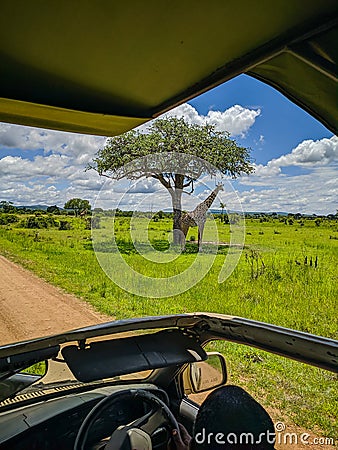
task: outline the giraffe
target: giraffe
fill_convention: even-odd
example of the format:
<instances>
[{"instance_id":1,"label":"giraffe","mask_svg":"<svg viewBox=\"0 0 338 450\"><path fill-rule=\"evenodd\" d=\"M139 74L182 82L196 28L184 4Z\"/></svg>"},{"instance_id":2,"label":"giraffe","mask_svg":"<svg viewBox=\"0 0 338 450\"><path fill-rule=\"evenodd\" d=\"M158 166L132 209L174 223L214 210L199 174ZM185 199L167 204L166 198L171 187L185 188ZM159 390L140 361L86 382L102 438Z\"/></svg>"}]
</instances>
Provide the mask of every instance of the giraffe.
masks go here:
<instances>
[{"instance_id":1,"label":"giraffe","mask_svg":"<svg viewBox=\"0 0 338 450\"><path fill-rule=\"evenodd\" d=\"M79 215L81 218L85 218L88 212L88 211L89 210L86 209L82 210L79 214Z\"/></svg>"},{"instance_id":2,"label":"giraffe","mask_svg":"<svg viewBox=\"0 0 338 450\"><path fill-rule=\"evenodd\" d=\"M203 250L202 249L202 240L205 222L208 209L210 208L220 190L224 190L222 183L219 183L216 187L206 199L202 202L192 211L184 214L181 219L181 248L184 249L185 247L186 238L189 228L194 226L198 226L198 243L199 251Z\"/></svg>"}]
</instances>

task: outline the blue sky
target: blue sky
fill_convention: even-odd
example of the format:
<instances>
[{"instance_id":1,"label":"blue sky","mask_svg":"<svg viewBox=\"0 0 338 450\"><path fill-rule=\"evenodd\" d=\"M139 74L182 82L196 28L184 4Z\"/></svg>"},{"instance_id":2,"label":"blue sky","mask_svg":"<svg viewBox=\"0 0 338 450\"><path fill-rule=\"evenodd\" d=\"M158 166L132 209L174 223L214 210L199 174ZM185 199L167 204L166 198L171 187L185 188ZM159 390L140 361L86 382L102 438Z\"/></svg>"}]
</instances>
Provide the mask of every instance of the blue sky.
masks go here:
<instances>
[{"instance_id":1,"label":"blue sky","mask_svg":"<svg viewBox=\"0 0 338 450\"><path fill-rule=\"evenodd\" d=\"M331 132L327 130L324 126L273 88L248 76L242 75L189 102L193 106L202 114L206 115L209 110L223 110L237 104L250 109L260 109L261 113L251 130L244 139L236 137L237 141L241 144L252 148L252 155L258 164L265 164L270 160L285 154L287 150L295 147L302 141L310 138L316 140L332 136ZM264 136L264 143L260 142L260 136Z\"/></svg>"},{"instance_id":2,"label":"blue sky","mask_svg":"<svg viewBox=\"0 0 338 450\"><path fill-rule=\"evenodd\" d=\"M338 139L322 125L275 90L252 78L242 75L176 108L169 115L183 116L192 123L212 122L218 130L227 130L240 145L250 147L256 170L253 175L241 177L232 184L239 196L245 211L280 211L324 214L335 213L337 208L338 188ZM84 172L85 167L105 141L104 137L80 135L0 123L0 200L12 201L16 204L55 204L62 206L69 198L76 197L88 198L93 204L100 191L96 206L111 207L111 186L102 180L94 171ZM152 186L149 180L122 207L133 207ZM163 206L163 199L157 196L159 201L155 208Z\"/></svg>"}]
</instances>

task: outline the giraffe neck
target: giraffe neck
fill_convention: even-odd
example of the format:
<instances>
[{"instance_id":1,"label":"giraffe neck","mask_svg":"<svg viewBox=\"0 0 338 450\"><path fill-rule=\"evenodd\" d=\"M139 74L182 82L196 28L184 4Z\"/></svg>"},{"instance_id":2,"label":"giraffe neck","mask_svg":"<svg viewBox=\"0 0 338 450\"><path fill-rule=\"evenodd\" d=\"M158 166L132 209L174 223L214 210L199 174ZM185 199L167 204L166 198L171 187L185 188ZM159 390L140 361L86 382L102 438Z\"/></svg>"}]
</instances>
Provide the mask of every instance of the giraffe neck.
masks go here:
<instances>
[{"instance_id":1,"label":"giraffe neck","mask_svg":"<svg viewBox=\"0 0 338 450\"><path fill-rule=\"evenodd\" d=\"M218 185L212 192L204 201L203 203L204 203L208 210L214 201L220 188Z\"/></svg>"}]
</instances>

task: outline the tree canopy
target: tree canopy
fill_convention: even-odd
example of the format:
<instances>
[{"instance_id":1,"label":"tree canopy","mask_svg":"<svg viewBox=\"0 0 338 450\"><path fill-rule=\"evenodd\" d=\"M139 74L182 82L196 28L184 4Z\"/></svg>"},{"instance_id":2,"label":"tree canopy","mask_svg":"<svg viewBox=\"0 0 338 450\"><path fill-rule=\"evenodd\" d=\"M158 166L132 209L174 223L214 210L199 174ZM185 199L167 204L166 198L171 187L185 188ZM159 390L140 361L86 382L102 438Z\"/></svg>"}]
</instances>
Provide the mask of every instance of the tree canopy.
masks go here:
<instances>
[{"instance_id":1,"label":"tree canopy","mask_svg":"<svg viewBox=\"0 0 338 450\"><path fill-rule=\"evenodd\" d=\"M11 213L16 212L16 208L13 204L12 202L6 201L0 201L0 209L5 213Z\"/></svg>"},{"instance_id":2,"label":"tree canopy","mask_svg":"<svg viewBox=\"0 0 338 450\"><path fill-rule=\"evenodd\" d=\"M238 146L235 140L230 139L228 132L217 131L214 125L209 124L201 125L187 123L184 118L173 118L158 119L153 122L148 133L143 133L133 130L124 134L108 139L104 148L99 150L96 157L88 167L94 169L100 174L117 180L126 177L130 179L136 179L142 176L152 176L162 182L165 181L170 182L170 173L163 173L163 178L149 172L148 168L144 167L137 171L126 173L124 166L137 158L157 153L173 152L193 155L209 163L202 166L195 167L190 180L187 178L186 182L196 180L203 173L214 175L210 165L216 167L222 174L231 176L235 178L243 173L249 173L253 171L248 148Z\"/></svg>"},{"instance_id":3,"label":"tree canopy","mask_svg":"<svg viewBox=\"0 0 338 450\"><path fill-rule=\"evenodd\" d=\"M91 206L88 200L84 200L79 198L74 198L67 201L64 206L65 209L70 209L74 210L76 216L77 216L82 213L91 209Z\"/></svg>"}]
</instances>

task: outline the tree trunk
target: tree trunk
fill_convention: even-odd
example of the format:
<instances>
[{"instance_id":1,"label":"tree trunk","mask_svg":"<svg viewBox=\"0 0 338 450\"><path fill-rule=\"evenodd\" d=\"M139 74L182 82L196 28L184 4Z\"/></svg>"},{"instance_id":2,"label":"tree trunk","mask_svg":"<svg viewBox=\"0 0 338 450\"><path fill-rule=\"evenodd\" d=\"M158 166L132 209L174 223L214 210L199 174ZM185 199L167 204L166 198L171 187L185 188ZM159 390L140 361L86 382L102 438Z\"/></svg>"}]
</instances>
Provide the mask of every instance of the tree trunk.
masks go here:
<instances>
[{"instance_id":1,"label":"tree trunk","mask_svg":"<svg viewBox=\"0 0 338 450\"><path fill-rule=\"evenodd\" d=\"M181 200L182 194L182 190L180 189L175 189L171 195L172 199L173 213L173 240L175 245L179 245L181 242L181 223L182 207Z\"/></svg>"},{"instance_id":2,"label":"tree trunk","mask_svg":"<svg viewBox=\"0 0 338 450\"><path fill-rule=\"evenodd\" d=\"M171 178L174 179L174 186L171 185L170 178L166 180L163 174L154 176L154 178L160 181L163 186L167 189L170 194L172 199L173 215L173 239L174 245L180 245L181 243L182 232L181 221L182 209L182 205L181 201L183 192L184 184L184 175L180 174L175 174L171 175Z\"/></svg>"}]
</instances>

